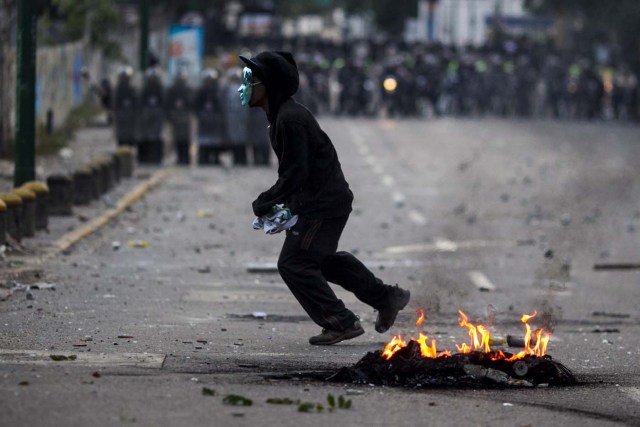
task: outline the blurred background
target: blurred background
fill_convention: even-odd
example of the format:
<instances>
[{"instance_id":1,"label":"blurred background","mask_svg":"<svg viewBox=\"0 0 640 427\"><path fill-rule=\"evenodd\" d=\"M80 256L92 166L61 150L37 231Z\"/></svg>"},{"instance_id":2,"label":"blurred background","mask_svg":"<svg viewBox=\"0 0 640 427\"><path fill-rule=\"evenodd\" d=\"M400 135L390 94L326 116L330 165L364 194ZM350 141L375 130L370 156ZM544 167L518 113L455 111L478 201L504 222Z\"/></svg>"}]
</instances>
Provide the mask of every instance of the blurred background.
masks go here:
<instances>
[{"instance_id":1,"label":"blurred background","mask_svg":"<svg viewBox=\"0 0 640 427\"><path fill-rule=\"evenodd\" d=\"M231 79L228 69L237 72L237 54L254 54L263 49L280 49L294 51L302 75L299 99L317 114L360 116L420 117L461 116L543 117L564 120L638 121L638 77L640 66L640 2L633 0L600 1L596 0L315 0L302 2L294 0L138 0L38 0L34 2L36 50L35 107L37 145L41 147L57 130L72 130L75 121L102 108L112 111L118 74L128 74L134 90L142 90L146 70L152 67L164 88L173 84L178 77L195 89L207 75L221 84ZM16 49L21 32L15 0L0 0L0 155L11 155L16 129Z\"/></svg>"}]
</instances>

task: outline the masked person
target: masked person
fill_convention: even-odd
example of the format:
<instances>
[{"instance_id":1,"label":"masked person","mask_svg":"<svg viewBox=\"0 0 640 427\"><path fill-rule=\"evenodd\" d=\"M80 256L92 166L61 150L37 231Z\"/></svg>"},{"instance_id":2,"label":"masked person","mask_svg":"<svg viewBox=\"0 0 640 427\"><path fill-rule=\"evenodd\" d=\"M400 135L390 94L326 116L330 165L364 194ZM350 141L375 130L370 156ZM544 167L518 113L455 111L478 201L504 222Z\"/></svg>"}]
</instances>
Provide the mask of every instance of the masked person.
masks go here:
<instances>
[{"instance_id":1,"label":"masked person","mask_svg":"<svg viewBox=\"0 0 640 427\"><path fill-rule=\"evenodd\" d=\"M380 333L387 331L394 323L398 312L409 303L410 291L384 284L352 254L337 250L339 240L352 208L353 195L345 178L334 146L310 112L291 97L298 91L299 75L293 56L287 52L263 52L250 59L240 56L245 65L242 84L238 90L242 104L263 109L270 124L269 133L271 144L279 162L277 182L253 202L253 213L260 218L267 218L277 205L282 205L299 218L288 231L277 264L280 275L293 294L314 322L322 327L322 333L308 339L311 345L330 345L362 335L364 331L357 316L345 307L344 303L335 295L328 282L336 283L354 294L360 300L378 310L375 328Z\"/></svg>"}]
</instances>

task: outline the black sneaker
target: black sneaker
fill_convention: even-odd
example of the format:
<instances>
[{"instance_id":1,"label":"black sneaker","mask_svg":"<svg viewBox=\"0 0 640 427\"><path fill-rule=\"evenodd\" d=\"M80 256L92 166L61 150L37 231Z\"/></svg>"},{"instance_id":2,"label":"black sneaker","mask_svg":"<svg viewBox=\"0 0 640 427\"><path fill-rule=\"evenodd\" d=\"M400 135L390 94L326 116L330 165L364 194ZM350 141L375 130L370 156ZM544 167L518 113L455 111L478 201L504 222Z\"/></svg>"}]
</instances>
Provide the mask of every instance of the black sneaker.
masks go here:
<instances>
[{"instance_id":1,"label":"black sneaker","mask_svg":"<svg viewBox=\"0 0 640 427\"><path fill-rule=\"evenodd\" d=\"M377 318L375 324L375 330L380 333L383 333L389 330L393 325L399 311L403 309L408 303L410 299L410 291L402 289L396 284L395 288L392 289L390 298L389 299L389 304L387 307L379 309Z\"/></svg>"},{"instance_id":2,"label":"black sneaker","mask_svg":"<svg viewBox=\"0 0 640 427\"><path fill-rule=\"evenodd\" d=\"M365 332L359 321L356 320L352 326L344 330L339 331L324 328L321 334L314 336L309 339L309 343L313 345L330 345L335 344L344 340L351 339L361 335Z\"/></svg>"}]
</instances>

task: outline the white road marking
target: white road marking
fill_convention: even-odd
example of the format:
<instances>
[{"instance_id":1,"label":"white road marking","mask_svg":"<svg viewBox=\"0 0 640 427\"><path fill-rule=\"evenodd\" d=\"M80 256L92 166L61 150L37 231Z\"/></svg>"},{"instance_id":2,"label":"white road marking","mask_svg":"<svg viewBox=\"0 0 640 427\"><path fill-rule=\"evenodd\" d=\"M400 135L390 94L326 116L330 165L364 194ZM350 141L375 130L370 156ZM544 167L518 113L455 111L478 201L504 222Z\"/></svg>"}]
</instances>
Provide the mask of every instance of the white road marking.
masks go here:
<instances>
[{"instance_id":1,"label":"white road marking","mask_svg":"<svg viewBox=\"0 0 640 427\"><path fill-rule=\"evenodd\" d=\"M496 287L486 276L485 274L479 271L469 271L467 274L472 283L480 290L484 290L495 291Z\"/></svg>"},{"instance_id":2,"label":"white road marking","mask_svg":"<svg viewBox=\"0 0 640 427\"><path fill-rule=\"evenodd\" d=\"M408 214L409 219L413 222L418 225L423 226L427 224L427 220L422 214L415 210L410 210Z\"/></svg>"},{"instance_id":3,"label":"white road marking","mask_svg":"<svg viewBox=\"0 0 640 427\"><path fill-rule=\"evenodd\" d=\"M456 243L450 240L443 238L437 238L435 241L435 247L439 249L444 252L454 252L458 250L459 245Z\"/></svg>"},{"instance_id":4,"label":"white road marking","mask_svg":"<svg viewBox=\"0 0 640 427\"><path fill-rule=\"evenodd\" d=\"M165 355L148 353L105 353L61 351L55 350L48 351L36 350L16 350L0 349L0 364L27 364L46 365L55 364L61 367L77 366L122 367L127 366L136 367L160 369L165 359ZM50 355L75 356L76 360L56 361L51 359Z\"/></svg>"}]
</instances>

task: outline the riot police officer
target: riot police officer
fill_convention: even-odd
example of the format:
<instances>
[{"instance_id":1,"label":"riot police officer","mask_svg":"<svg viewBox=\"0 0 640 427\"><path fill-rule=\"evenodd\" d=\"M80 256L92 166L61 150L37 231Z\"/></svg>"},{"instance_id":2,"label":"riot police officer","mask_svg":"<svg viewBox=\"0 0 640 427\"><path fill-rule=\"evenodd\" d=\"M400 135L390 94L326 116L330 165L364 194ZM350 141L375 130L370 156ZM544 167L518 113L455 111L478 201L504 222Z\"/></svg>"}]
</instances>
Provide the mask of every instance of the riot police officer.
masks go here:
<instances>
[{"instance_id":1,"label":"riot police officer","mask_svg":"<svg viewBox=\"0 0 640 427\"><path fill-rule=\"evenodd\" d=\"M162 138L162 134L164 123L164 91L159 70L156 68L150 68L145 75L145 80L141 95L140 139L138 146L138 159L139 163L158 164L162 162L164 155L164 144Z\"/></svg>"},{"instance_id":2,"label":"riot police officer","mask_svg":"<svg viewBox=\"0 0 640 427\"><path fill-rule=\"evenodd\" d=\"M187 77L184 72L179 71L176 76L174 82L167 91L166 102L166 109L170 125L172 130L173 140L176 152L178 165L189 165L190 161L189 152L191 141L191 109L192 97L191 90L187 82Z\"/></svg>"},{"instance_id":3,"label":"riot police officer","mask_svg":"<svg viewBox=\"0 0 640 427\"><path fill-rule=\"evenodd\" d=\"M134 146L136 143L136 133L138 106L138 97L137 92L132 83L133 69L129 66L121 66L118 71L113 105L115 124L115 134L119 146Z\"/></svg>"},{"instance_id":4,"label":"riot police officer","mask_svg":"<svg viewBox=\"0 0 640 427\"><path fill-rule=\"evenodd\" d=\"M218 83L218 72L213 69L208 69L203 72L203 76L201 84L196 93L194 104L198 126L198 165L215 164L219 164L219 153L225 138L225 112L222 106L220 99Z\"/></svg>"}]
</instances>

